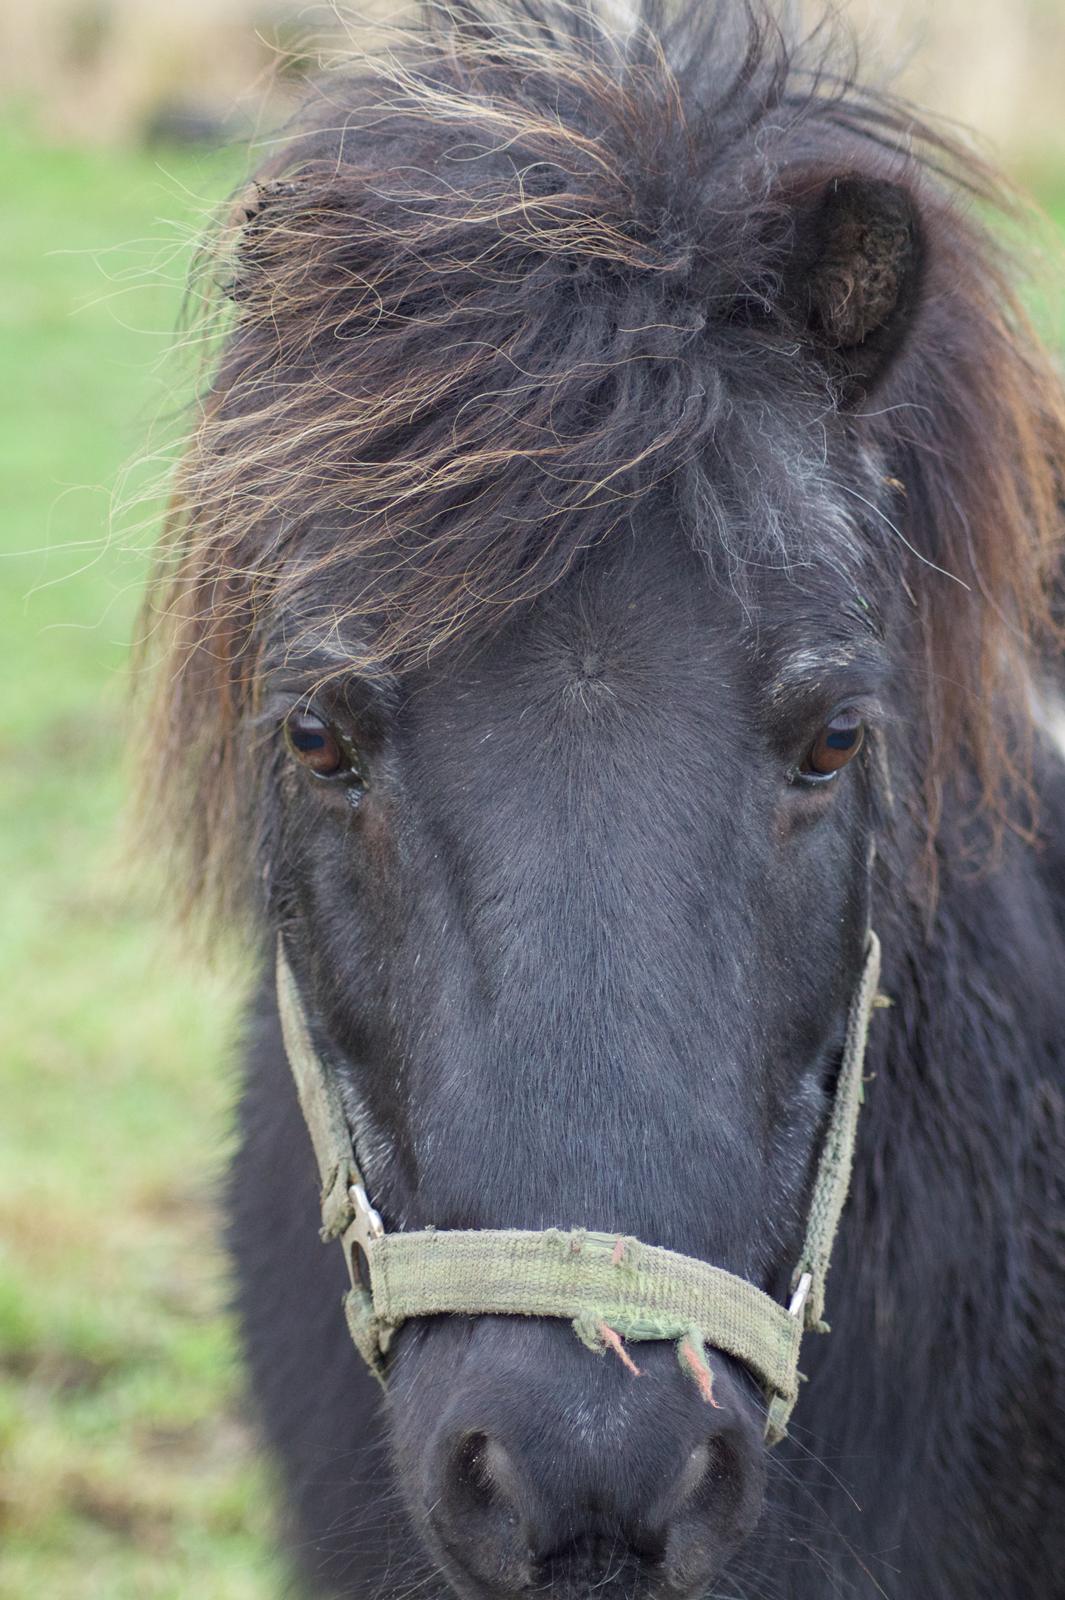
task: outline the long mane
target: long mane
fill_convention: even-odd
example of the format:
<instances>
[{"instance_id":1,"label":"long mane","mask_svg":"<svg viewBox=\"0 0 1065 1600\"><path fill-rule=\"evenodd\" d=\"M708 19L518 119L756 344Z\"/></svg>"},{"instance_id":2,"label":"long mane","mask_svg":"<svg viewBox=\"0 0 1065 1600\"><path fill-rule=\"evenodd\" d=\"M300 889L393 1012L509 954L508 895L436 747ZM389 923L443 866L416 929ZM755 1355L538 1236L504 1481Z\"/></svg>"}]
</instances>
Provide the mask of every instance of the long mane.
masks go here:
<instances>
[{"instance_id":1,"label":"long mane","mask_svg":"<svg viewBox=\"0 0 1065 1600\"><path fill-rule=\"evenodd\" d=\"M449 12L432 6L406 41L340 64L315 84L299 123L236 203L209 250L216 293L228 306L223 345L180 470L143 630L158 661L150 792L183 847L183 880L191 895L231 883L243 831L261 658L283 625L286 645L329 640L337 671L398 672L490 626L551 585L652 498L665 495L698 540L720 542L732 573L764 560L800 564L802 535L784 511L790 464L777 455L773 416L808 422L812 439L834 429L883 462L893 490L882 565L911 601L927 669L924 692L932 755L923 805L935 826L960 763L974 776L984 813L998 827L1026 818L1024 726L1034 673L1057 647L1053 616L1061 546L1065 412L1060 384L1017 304L1014 266L1000 256L978 215L1002 198L990 173L899 101L861 90L820 35L792 46L762 9L724 2L616 28L580 4L477 2ZM795 358L803 338L778 305L789 240L784 179L799 166L904 178L920 197L930 240L927 285L909 343L871 407L849 416L828 381Z\"/></svg>"}]
</instances>

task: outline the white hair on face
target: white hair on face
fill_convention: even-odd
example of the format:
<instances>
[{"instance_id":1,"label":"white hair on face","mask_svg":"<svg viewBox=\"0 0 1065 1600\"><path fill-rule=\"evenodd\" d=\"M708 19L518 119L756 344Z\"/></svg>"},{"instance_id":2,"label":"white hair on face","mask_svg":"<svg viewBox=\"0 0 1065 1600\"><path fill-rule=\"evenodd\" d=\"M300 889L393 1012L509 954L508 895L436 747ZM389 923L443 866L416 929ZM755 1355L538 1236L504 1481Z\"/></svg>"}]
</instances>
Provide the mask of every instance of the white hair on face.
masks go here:
<instances>
[{"instance_id":1,"label":"white hair on face","mask_svg":"<svg viewBox=\"0 0 1065 1600\"><path fill-rule=\"evenodd\" d=\"M1037 726L1044 731L1057 753L1065 760L1065 697L1056 689L1045 688L1033 692L1033 715Z\"/></svg>"}]
</instances>

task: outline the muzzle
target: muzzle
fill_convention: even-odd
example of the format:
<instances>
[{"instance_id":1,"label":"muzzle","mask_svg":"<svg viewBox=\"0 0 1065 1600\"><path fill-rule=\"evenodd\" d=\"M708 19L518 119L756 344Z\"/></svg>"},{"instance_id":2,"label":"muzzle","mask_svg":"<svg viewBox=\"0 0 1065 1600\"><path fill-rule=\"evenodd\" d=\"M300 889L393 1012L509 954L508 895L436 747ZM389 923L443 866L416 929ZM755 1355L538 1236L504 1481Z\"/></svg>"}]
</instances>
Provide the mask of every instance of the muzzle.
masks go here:
<instances>
[{"instance_id":1,"label":"muzzle","mask_svg":"<svg viewBox=\"0 0 1065 1600\"><path fill-rule=\"evenodd\" d=\"M693 1377L705 1399L714 1401L707 1346L726 1352L753 1373L767 1402L766 1439L771 1446L785 1436L798 1391L800 1346L805 1331L828 1332L824 1317L825 1285L838 1225L851 1182L869 1019L879 997L880 945L870 930L863 972L850 1006L842 1062L815 1178L802 1253L792 1275L790 1304L784 1307L752 1283L720 1267L624 1236L578 1231L446 1230L388 1233L369 1200L359 1171L334 1061L317 1047L281 939L277 948L277 994L285 1046L321 1176L322 1239L342 1242L351 1281L344 1308L354 1343L375 1376L386 1382L389 1345L403 1322L420 1317L508 1315L565 1319L590 1350L612 1351L636 1372L626 1341L674 1341L682 1367Z\"/></svg>"}]
</instances>

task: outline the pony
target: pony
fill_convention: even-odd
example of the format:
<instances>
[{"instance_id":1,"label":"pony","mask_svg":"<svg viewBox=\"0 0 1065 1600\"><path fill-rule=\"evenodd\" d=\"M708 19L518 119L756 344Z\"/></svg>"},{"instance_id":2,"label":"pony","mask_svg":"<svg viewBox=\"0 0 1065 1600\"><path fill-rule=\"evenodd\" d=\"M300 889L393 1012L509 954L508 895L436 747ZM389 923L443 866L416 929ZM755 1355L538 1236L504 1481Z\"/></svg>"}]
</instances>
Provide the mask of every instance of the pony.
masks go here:
<instances>
[{"instance_id":1,"label":"pony","mask_svg":"<svg viewBox=\"0 0 1065 1600\"><path fill-rule=\"evenodd\" d=\"M754 0L608 17L578 0L463 0L324 73L295 122L223 219L198 287L214 289L222 327L175 488L145 620L157 689L150 706L148 812L187 904L247 930L264 975L247 1018L244 1087L226 1205L250 1390L283 1487L286 1543L307 1592L355 1597L716 1596L720 1600L1054 1600L1065 1568L1063 1282L1065 771L1053 731L1059 677L1065 407L1058 375L1027 323L993 217L1002 192L987 168L897 98L862 88L853 62L823 30L797 42ZM318 1043L337 1066L360 1167L387 1228L583 1228L627 1235L727 1268L785 1302L869 926L883 942L886 1007L873 1022L854 1175L829 1282L830 1337L803 1346L803 1389L787 1440L766 1448L760 1395L741 1363L711 1349L712 1384L694 1385L664 1343L592 1353L560 1323L526 1316L423 1316L395 1339L384 1395L359 1363L338 1310L345 1262L317 1239L316 1173L282 1048L271 960L280 933Z\"/></svg>"}]
</instances>

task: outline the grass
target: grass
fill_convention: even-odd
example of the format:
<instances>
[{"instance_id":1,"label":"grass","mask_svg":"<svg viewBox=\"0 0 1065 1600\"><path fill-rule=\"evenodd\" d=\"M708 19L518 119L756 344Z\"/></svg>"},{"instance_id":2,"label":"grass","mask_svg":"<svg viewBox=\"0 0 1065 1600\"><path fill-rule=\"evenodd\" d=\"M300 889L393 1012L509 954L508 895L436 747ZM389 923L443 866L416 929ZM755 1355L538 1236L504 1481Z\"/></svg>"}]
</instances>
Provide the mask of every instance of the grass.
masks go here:
<instances>
[{"instance_id":1,"label":"grass","mask_svg":"<svg viewBox=\"0 0 1065 1600\"><path fill-rule=\"evenodd\" d=\"M168 428L182 385L162 356L176 318L190 235L233 176L233 161L42 149L0 126L4 227L0 235L0 319L8 380L0 396L6 491L0 550L0 633L6 660L0 718L0 1097L0 1600L178 1600L273 1600L288 1588L272 1557L270 1486L244 1417L211 1196L224 1153L233 1088L226 1060L242 989L235 970L209 976L164 940L157 897L123 859L121 751L127 738L125 662L149 536L109 536L111 494L122 464ZM1047 197L1065 226L1065 184L1057 178Z\"/></svg>"},{"instance_id":2,"label":"grass","mask_svg":"<svg viewBox=\"0 0 1065 1600\"><path fill-rule=\"evenodd\" d=\"M178 1600L269 1600L284 1588L271 1553L271 1493L241 1412L239 1376L215 1231L213 1198L233 1089L226 1056L241 988L236 972L208 975L164 941L156 896L123 859L121 750L127 737L126 657L148 541L110 532L110 497L121 467L176 410L173 364L159 363L177 317L190 233L233 178L234 163L189 157L42 150L0 129L4 194L0 306L5 362L2 427L5 503L0 552L0 631L6 663L0 721L0 1097L0 1600Z\"/></svg>"}]
</instances>

